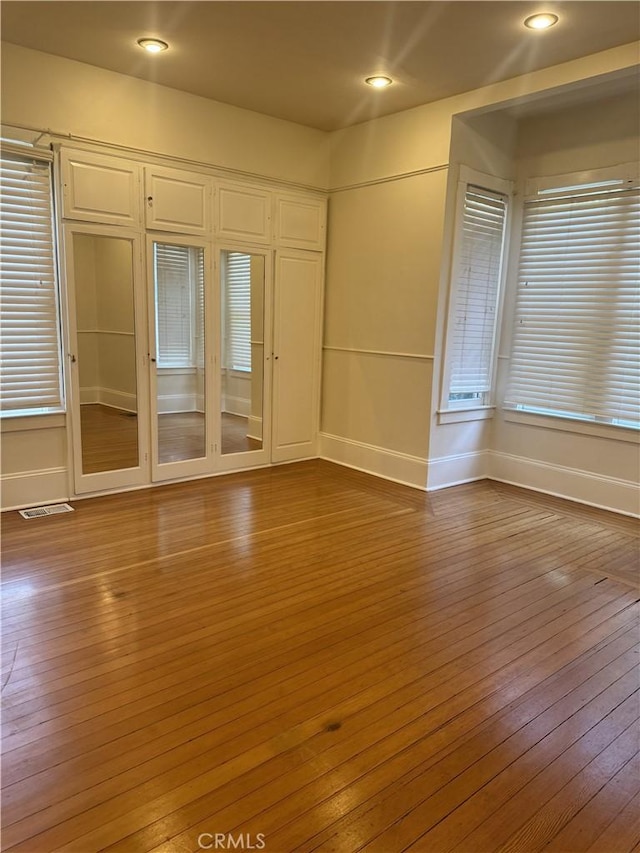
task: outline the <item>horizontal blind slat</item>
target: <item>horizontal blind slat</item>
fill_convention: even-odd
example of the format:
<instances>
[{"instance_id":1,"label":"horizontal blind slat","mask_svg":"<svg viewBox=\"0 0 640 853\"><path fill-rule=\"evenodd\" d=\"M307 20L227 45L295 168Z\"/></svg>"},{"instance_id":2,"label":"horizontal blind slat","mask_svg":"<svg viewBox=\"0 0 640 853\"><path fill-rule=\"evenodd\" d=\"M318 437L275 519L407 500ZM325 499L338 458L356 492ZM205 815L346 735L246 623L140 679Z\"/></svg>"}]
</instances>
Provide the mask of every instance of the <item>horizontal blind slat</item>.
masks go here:
<instances>
[{"instance_id":1,"label":"horizontal blind slat","mask_svg":"<svg viewBox=\"0 0 640 853\"><path fill-rule=\"evenodd\" d=\"M0 161L0 227L2 231L2 242L0 246L0 327L2 362L0 381L0 396L3 410L10 411L59 410L62 406L60 344L57 283L54 256L53 220L50 165L27 158L1 156Z\"/></svg>"},{"instance_id":2,"label":"horizontal blind slat","mask_svg":"<svg viewBox=\"0 0 640 853\"><path fill-rule=\"evenodd\" d=\"M559 199L534 200L525 203L514 332L505 404L512 407L530 408L583 418L594 418L638 423L640 412L640 315L638 281L640 269L640 192L626 189Z\"/></svg>"}]
</instances>

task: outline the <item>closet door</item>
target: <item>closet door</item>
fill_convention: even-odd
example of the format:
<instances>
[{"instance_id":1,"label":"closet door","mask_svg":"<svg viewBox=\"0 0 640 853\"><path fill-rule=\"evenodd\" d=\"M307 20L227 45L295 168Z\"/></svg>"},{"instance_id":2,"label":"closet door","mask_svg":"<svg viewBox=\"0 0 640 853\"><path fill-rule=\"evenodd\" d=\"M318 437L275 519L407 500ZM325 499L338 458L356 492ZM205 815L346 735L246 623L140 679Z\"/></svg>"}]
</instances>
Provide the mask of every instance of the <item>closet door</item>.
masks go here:
<instances>
[{"instance_id":1,"label":"closet door","mask_svg":"<svg viewBox=\"0 0 640 853\"><path fill-rule=\"evenodd\" d=\"M141 248L138 234L119 227L81 225L65 225L64 236L68 313L67 343L69 388L74 485L76 494L118 489L147 483L149 479L148 414L149 406L144 288L141 265Z\"/></svg>"},{"instance_id":2,"label":"closet door","mask_svg":"<svg viewBox=\"0 0 640 853\"><path fill-rule=\"evenodd\" d=\"M319 253L294 250L278 250L276 254L275 291L274 305L273 418L272 462L280 462L317 456L321 346L322 271L322 257Z\"/></svg>"},{"instance_id":3,"label":"closet door","mask_svg":"<svg viewBox=\"0 0 640 853\"><path fill-rule=\"evenodd\" d=\"M270 251L229 246L219 248L217 264L218 276L217 300L219 324L217 364L218 396L218 455L216 466L221 471L268 464L270 459L271 344L271 302Z\"/></svg>"},{"instance_id":4,"label":"closet door","mask_svg":"<svg viewBox=\"0 0 640 853\"><path fill-rule=\"evenodd\" d=\"M211 276L210 246L197 238L164 234L148 237L148 268L150 300L150 365L152 456L152 480L157 481L187 477L212 471L214 449L213 422L213 370Z\"/></svg>"}]
</instances>

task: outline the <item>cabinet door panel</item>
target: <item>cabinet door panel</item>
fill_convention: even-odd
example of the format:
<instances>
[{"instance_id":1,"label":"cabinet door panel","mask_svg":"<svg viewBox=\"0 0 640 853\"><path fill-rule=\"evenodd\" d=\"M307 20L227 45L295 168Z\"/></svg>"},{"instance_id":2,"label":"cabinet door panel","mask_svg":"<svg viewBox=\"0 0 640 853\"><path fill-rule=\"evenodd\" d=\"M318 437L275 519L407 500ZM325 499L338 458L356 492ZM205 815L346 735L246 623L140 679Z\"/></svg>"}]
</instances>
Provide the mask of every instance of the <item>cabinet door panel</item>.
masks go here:
<instances>
[{"instance_id":1,"label":"cabinet door panel","mask_svg":"<svg viewBox=\"0 0 640 853\"><path fill-rule=\"evenodd\" d=\"M296 251L282 251L277 253L276 270L274 316L274 401L272 462L285 461L316 456L319 412L318 399L319 390L322 260L318 254Z\"/></svg>"},{"instance_id":2,"label":"cabinet door panel","mask_svg":"<svg viewBox=\"0 0 640 853\"><path fill-rule=\"evenodd\" d=\"M324 199L298 196L278 195L276 201L276 240L278 245L302 249L323 250L325 242L326 203Z\"/></svg>"},{"instance_id":3,"label":"cabinet door panel","mask_svg":"<svg viewBox=\"0 0 640 853\"><path fill-rule=\"evenodd\" d=\"M63 150L61 152L61 159L63 190L63 216L68 219L134 226L140 224L140 167L135 163L125 160L95 154L88 152Z\"/></svg>"},{"instance_id":4,"label":"cabinet door panel","mask_svg":"<svg viewBox=\"0 0 640 853\"><path fill-rule=\"evenodd\" d=\"M271 240L271 193L256 188L228 183L219 183L217 187L216 212L217 233L219 237L232 240L240 240L263 244L268 244Z\"/></svg>"},{"instance_id":5,"label":"cabinet door panel","mask_svg":"<svg viewBox=\"0 0 640 853\"><path fill-rule=\"evenodd\" d=\"M145 208L147 228L179 233L204 234L210 231L211 222L210 207L211 179L197 174L156 167L145 167Z\"/></svg>"}]
</instances>

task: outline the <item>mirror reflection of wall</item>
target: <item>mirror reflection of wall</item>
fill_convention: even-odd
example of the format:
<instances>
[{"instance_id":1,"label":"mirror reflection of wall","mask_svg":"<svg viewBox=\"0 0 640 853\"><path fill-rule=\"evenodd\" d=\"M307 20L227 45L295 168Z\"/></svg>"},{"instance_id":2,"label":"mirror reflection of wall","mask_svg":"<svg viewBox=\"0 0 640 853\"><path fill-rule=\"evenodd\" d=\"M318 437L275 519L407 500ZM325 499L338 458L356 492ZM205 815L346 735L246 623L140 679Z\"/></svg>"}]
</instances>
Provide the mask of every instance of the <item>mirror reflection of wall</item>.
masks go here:
<instances>
[{"instance_id":1,"label":"mirror reflection of wall","mask_svg":"<svg viewBox=\"0 0 640 853\"><path fill-rule=\"evenodd\" d=\"M260 450L262 446L263 400L264 320L265 259L263 255L253 255L241 252L223 251L221 259L222 373L221 380L222 454Z\"/></svg>"},{"instance_id":2,"label":"mirror reflection of wall","mask_svg":"<svg viewBox=\"0 0 640 853\"><path fill-rule=\"evenodd\" d=\"M78 363L82 468L84 474L129 468L138 466L138 441L135 324L134 312L132 246L128 239L77 233L73 235L73 254L78 347Z\"/></svg>"},{"instance_id":3,"label":"mirror reflection of wall","mask_svg":"<svg viewBox=\"0 0 640 853\"><path fill-rule=\"evenodd\" d=\"M205 340L204 249L196 247L154 243L154 277L155 293L158 436L158 462L164 463L205 457L206 452L205 407Z\"/></svg>"}]
</instances>

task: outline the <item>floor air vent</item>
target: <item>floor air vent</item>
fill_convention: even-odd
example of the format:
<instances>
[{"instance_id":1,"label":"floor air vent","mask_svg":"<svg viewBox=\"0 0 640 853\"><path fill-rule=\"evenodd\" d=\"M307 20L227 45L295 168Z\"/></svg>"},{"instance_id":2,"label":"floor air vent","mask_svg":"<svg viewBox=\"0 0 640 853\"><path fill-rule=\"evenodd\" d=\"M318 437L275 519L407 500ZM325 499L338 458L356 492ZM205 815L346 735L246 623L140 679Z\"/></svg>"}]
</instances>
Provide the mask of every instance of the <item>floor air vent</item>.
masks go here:
<instances>
[{"instance_id":1,"label":"floor air vent","mask_svg":"<svg viewBox=\"0 0 640 853\"><path fill-rule=\"evenodd\" d=\"M23 510L20 510L19 513L23 518L28 519L69 512L73 512L75 510L70 505L65 503L66 504L60 504Z\"/></svg>"}]
</instances>

